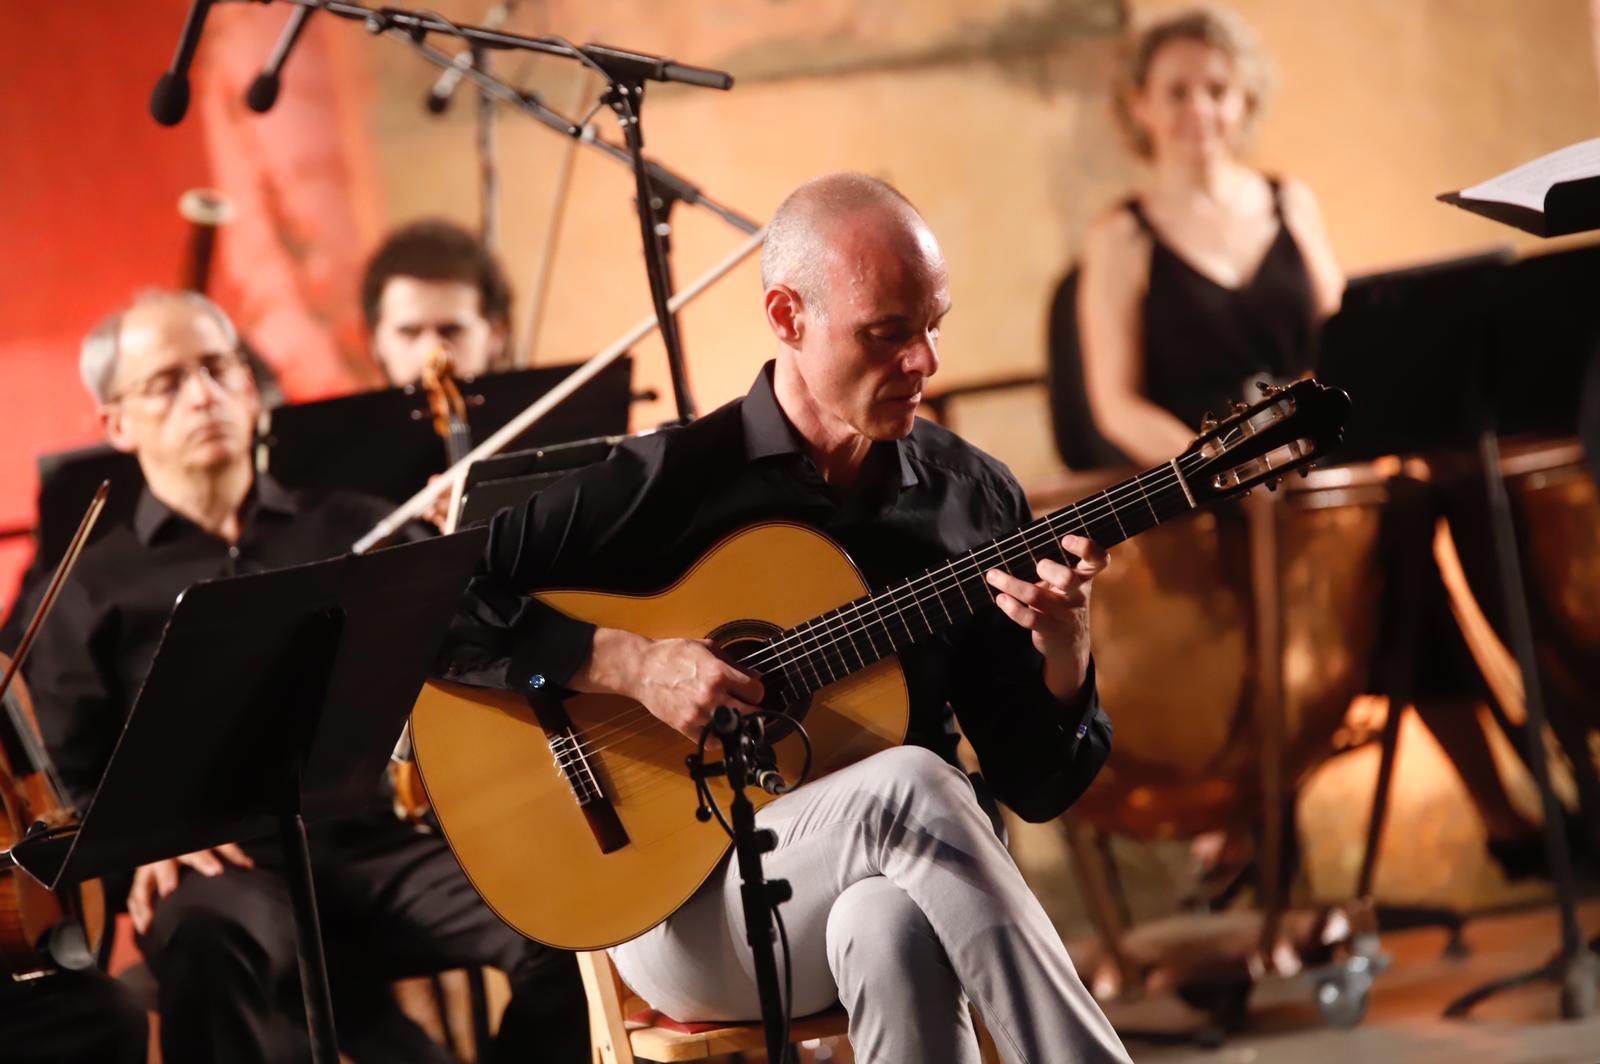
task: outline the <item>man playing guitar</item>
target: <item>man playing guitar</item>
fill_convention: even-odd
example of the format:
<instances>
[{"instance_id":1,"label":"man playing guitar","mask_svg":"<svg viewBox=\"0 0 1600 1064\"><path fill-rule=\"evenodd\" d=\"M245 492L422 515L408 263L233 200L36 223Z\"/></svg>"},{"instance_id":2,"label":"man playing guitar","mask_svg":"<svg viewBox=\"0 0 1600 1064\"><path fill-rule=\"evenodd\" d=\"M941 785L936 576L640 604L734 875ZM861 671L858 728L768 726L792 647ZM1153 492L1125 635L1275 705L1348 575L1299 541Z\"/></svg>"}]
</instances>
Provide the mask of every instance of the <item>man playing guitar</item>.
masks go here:
<instances>
[{"instance_id":1,"label":"man playing guitar","mask_svg":"<svg viewBox=\"0 0 1600 1064\"><path fill-rule=\"evenodd\" d=\"M541 694L562 690L624 694L685 735L697 738L716 706L750 710L764 697L761 677L740 671L701 640L648 638L574 620L525 594L538 588L591 586L641 593L664 587L725 534L756 521L790 521L818 528L840 542L874 587L903 578L1031 520L1021 489L1000 463L916 415L924 383L938 368L939 327L951 304L940 245L914 207L887 183L842 172L815 179L791 193L770 224L762 262L765 314L778 348L748 394L684 428L642 438L496 518L486 563L454 623L442 670L456 680ZM973 745L995 796L1030 822L1056 817L1087 787L1109 753L1111 727L1096 698L1088 626L1088 590L1108 556L1086 537L1066 536L1061 547L1079 560L1071 567L1041 557L1032 583L996 570L986 576L997 606L898 656L911 693L908 745L881 752L764 805L756 823L778 835L766 874L791 881L795 897L782 908L792 959L795 1016L843 1002L858 1060L976 1062L979 1051L965 1003L971 999L1009 1060L1127 1060L1127 1055L955 763L952 712ZM681 1020L747 1019L760 1014L735 873L725 863L668 920L611 951L620 972L652 1005ZM771 580L800 579L775 560Z\"/></svg>"}]
</instances>

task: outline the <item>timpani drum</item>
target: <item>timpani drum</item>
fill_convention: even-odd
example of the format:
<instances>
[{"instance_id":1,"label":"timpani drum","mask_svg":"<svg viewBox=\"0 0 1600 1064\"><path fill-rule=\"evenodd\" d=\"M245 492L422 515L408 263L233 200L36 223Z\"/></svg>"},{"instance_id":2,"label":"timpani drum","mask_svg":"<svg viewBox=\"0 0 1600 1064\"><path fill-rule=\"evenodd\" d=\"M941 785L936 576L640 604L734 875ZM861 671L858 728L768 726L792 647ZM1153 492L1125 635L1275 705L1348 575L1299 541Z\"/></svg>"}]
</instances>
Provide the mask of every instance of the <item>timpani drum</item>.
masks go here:
<instances>
[{"instance_id":1,"label":"timpani drum","mask_svg":"<svg viewBox=\"0 0 1600 1064\"><path fill-rule=\"evenodd\" d=\"M1501 467L1515 519L1520 562L1540 664L1555 689L1551 692L1588 718L1592 726L1600 725L1600 597L1600 500L1580 443L1574 439L1515 439L1501 444ZM1475 658L1500 700L1520 719L1520 679L1505 681L1516 669L1505 644L1504 608L1484 504L1481 478L1436 462L1447 476L1450 548L1457 553L1465 582L1448 580L1454 611Z\"/></svg>"},{"instance_id":2,"label":"timpani drum","mask_svg":"<svg viewBox=\"0 0 1600 1064\"><path fill-rule=\"evenodd\" d=\"M1074 810L1101 830L1143 839L1178 838L1253 823L1261 809L1263 739L1257 689L1264 643L1247 507L1262 503L1256 498L1223 505L1155 529L1115 548L1113 565L1096 579L1091 609L1098 684L1115 724L1115 754ZM1389 476L1370 464L1314 469L1306 478L1290 475L1266 506L1276 542L1282 696L1277 712L1283 784L1291 790L1332 753L1350 702L1367 684L1382 588L1378 541ZM1077 494L1100 487L1086 479Z\"/></svg>"}]
</instances>

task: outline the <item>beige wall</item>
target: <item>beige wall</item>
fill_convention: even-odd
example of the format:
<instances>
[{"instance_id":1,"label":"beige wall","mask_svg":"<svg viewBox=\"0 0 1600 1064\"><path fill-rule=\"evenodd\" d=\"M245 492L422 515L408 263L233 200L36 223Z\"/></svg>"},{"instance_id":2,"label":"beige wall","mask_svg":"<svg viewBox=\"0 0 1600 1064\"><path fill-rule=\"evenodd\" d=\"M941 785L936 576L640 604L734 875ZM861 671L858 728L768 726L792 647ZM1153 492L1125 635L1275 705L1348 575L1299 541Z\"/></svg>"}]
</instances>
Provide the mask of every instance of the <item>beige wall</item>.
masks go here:
<instances>
[{"instance_id":1,"label":"beige wall","mask_svg":"<svg viewBox=\"0 0 1600 1064\"><path fill-rule=\"evenodd\" d=\"M1090 217L1137 177L1108 120L1106 86L1125 5L1107 0L1013 0L980 6L955 0L909 5L822 0L806 3L742 0L665 5L623 0L601 3L524 3L512 28L630 46L732 71L740 80L733 92L652 88L644 121L651 152L733 208L763 219L793 183L823 170L851 166L890 177L923 207L947 247L956 308L945 333L943 380L948 384L1043 367L1043 305ZM1276 60L1281 82L1255 153L1263 167L1301 177L1319 193L1340 259L1354 272L1428 259L1509 239L1526 248L1537 243L1432 199L1596 131L1600 109L1584 0L1240 0L1235 7L1256 26ZM602 347L648 311L626 170L586 149L579 154L565 208L537 362L573 359ZM472 109L463 98L443 120L426 117L419 103L434 74L398 44L373 43L380 84L373 105L388 212L395 221L434 211L475 223L478 211ZM754 263L743 266L683 315L691 378L702 410L740 393L770 346L759 320ZM525 299L551 222L554 191L567 147L560 137L508 113L500 121L505 254ZM1053 467L1037 397L969 405L961 425L1030 478ZM676 264L680 284L698 275L738 243L734 232L701 211L680 208ZM499 64L570 113L594 86L566 62L509 58ZM641 348L641 378L665 389L658 345ZM481 18L481 0L442 3L451 18ZM666 403L643 413L645 422L667 413ZM1138 15L1172 4L1138 4ZM608 114L598 125L615 137Z\"/></svg>"},{"instance_id":2,"label":"beige wall","mask_svg":"<svg viewBox=\"0 0 1600 1064\"><path fill-rule=\"evenodd\" d=\"M1092 217L1138 177L1109 120L1107 86L1126 5L1110 0L890 3L858 0L526 3L514 27L648 49L737 74L732 93L651 88L645 119L650 151L732 207L763 219L796 182L828 168L853 167L890 177L920 204L947 248L956 308L945 331L943 381L962 382L1044 367L1044 304ZM1261 166L1308 181L1320 197L1338 255L1352 273L1407 264L1510 240L1525 250L1539 243L1432 199L1597 131L1600 110L1585 0L1237 0L1276 58L1281 83L1255 152ZM618 336L648 310L626 170L586 150L578 158L561 228L548 316L536 358L542 362L579 358ZM462 99L443 120L426 117L420 102L434 74L396 45L371 45L381 82L373 104L389 216L396 221L433 211L477 221L472 109ZM690 370L702 411L741 392L770 348L758 311L756 269L749 262L683 315ZM525 299L548 228L566 143L528 121L506 114L501 123L505 253ZM1025 482L1054 470L1042 397L1023 394L964 404L957 426L1011 463ZM1082 928L1055 829L1014 825L1014 851L1065 930ZM1142 911L1165 910L1181 890L1182 849L1124 847L1124 871ZM1363 779L1341 777L1317 810L1303 810L1325 856L1359 852L1348 808L1370 792ZM735 247L737 235L703 212L682 209L676 271L684 283ZM557 60L501 60L555 105L572 113L592 85ZM1460 810L1460 793L1438 788L1397 799L1405 809ZM1381 887L1407 899L1432 890L1391 862ZM658 346L642 347L641 379L666 391ZM1352 872L1314 864L1316 888L1337 895ZM488 0L460 0L441 5L454 18L477 19ZM640 417L641 426L669 413L664 402Z\"/></svg>"}]
</instances>

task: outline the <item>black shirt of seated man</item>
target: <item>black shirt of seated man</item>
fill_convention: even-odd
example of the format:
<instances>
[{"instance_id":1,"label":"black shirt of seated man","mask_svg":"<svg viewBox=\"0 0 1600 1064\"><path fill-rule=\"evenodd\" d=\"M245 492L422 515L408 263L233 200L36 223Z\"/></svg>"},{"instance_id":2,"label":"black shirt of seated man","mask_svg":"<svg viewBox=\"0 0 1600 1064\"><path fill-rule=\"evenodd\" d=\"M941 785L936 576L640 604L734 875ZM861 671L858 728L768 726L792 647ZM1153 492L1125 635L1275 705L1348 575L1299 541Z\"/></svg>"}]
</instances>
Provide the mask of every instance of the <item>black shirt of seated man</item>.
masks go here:
<instances>
[{"instance_id":1,"label":"black shirt of seated man","mask_svg":"<svg viewBox=\"0 0 1600 1064\"><path fill-rule=\"evenodd\" d=\"M386 982L394 978L478 965L497 966L511 975L514 993L491 1059L586 1062L588 1041L581 984L571 957L526 941L499 921L474 892L442 839L398 822L375 780L373 805L361 815L311 827L312 858L343 1049L358 1060L454 1060L399 1013ZM28 672L45 737L68 788L82 802L102 773L156 649L176 596L199 580L263 571L340 555L388 511L386 503L348 493L308 499L262 476L244 501L237 547L213 537L145 492L130 523L113 530L85 552L36 648ZM304 1017L299 1005L294 925L277 841L240 840L255 868L231 866L214 878L185 869L176 891L156 901L152 925L138 942L159 984L165 1059L251 1061L305 1055ZM412 526L406 539L427 534L421 526Z\"/></svg>"},{"instance_id":2,"label":"black shirt of seated man","mask_svg":"<svg viewBox=\"0 0 1600 1064\"><path fill-rule=\"evenodd\" d=\"M442 672L465 682L517 690L565 684L589 654L593 629L523 595L544 587L597 587L636 593L664 588L726 534L757 521L788 520L818 528L841 544L874 588L882 588L964 553L1032 521L1023 492L1002 464L943 429L919 418L909 437L874 444L860 488L843 497L825 482L778 403L768 363L747 395L680 429L628 441L606 462L578 472L494 519L485 563L455 620L440 665ZM1075 706L1064 709L1043 683L1043 660L1024 629L993 608L898 653L910 687L911 717L907 742L928 748L954 764L957 740L950 710L975 749L993 795L1030 822L1057 817L1087 787L1109 754L1112 724L1100 708L1091 673ZM773 559L773 579L794 579L779 559Z\"/></svg>"}]
</instances>

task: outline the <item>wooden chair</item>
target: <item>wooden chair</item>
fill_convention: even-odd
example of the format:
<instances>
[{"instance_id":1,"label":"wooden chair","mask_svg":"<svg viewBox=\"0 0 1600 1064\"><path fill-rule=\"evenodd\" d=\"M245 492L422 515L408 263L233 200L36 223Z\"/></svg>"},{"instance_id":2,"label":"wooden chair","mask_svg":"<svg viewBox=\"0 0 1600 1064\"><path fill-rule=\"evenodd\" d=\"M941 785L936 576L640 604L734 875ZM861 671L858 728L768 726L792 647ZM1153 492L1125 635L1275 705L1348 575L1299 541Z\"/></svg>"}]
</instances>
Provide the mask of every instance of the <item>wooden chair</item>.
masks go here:
<instances>
[{"instance_id":1,"label":"wooden chair","mask_svg":"<svg viewBox=\"0 0 1600 1064\"><path fill-rule=\"evenodd\" d=\"M578 952L577 957L588 1001L594 1064L630 1064L647 1061L669 1064L680 1061L697 1061L732 1053L764 1051L765 1035L760 1023L718 1024L682 1024L663 1016L630 991L619 977L606 952ZM836 1006L824 1012L792 1021L790 1033L791 1045L818 1038L844 1037L848 1030L848 1018L842 1007ZM989 1035L975 1017L984 1064L1000 1064L1000 1058Z\"/></svg>"},{"instance_id":2,"label":"wooden chair","mask_svg":"<svg viewBox=\"0 0 1600 1064\"><path fill-rule=\"evenodd\" d=\"M633 1064L637 1061L670 1062L703 1060L725 1054L765 1049L765 1035L760 1023L720 1024L682 1024L661 1015L624 985L605 951L579 952L577 957L588 1000L594 1063L599 1064ZM791 1044L817 1038L845 1036L848 1026L846 1012L837 1006L825 1012L795 1020L791 1026Z\"/></svg>"}]
</instances>

